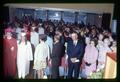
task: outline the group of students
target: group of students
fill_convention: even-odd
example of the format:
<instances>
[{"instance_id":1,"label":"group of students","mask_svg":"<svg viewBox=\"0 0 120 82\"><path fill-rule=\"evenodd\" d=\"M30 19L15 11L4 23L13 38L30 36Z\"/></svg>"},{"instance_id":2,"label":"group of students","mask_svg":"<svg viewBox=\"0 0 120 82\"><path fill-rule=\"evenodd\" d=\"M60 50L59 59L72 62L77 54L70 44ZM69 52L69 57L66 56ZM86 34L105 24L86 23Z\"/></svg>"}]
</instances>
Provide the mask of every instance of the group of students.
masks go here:
<instances>
[{"instance_id":1,"label":"group of students","mask_svg":"<svg viewBox=\"0 0 120 82\"><path fill-rule=\"evenodd\" d=\"M4 64L4 77L8 76L15 77L16 75L16 70L17 72L18 78L22 78L24 79L29 73L30 65L30 61L33 61L33 66L32 66L36 73L37 73L38 79L43 79L45 75L45 70L48 66L50 70L51 79L58 79L60 75L59 72L59 68L61 65L64 69L64 72L67 72L67 77L68 79L73 78L77 79L79 78L79 74L81 71L86 75L85 79L86 78L93 72L98 71L105 68L106 56L107 52L115 52L116 54L116 40L115 42L109 32L104 31L100 33L98 33L98 36L95 29L98 29L92 25L91 29L92 27L91 32L89 29L85 28L77 29L78 26L72 25L70 24L66 25L63 23L58 23L58 29L55 24L54 26L57 28L53 28L52 25L47 24L47 25L43 23L39 23L38 26L33 23L34 24L23 25L23 29L22 27L21 29L19 24L16 24L16 28L14 30L13 28L9 27L5 29L5 33L3 41L4 50L3 54L4 60L3 58ZM48 31L46 33L46 28L48 29L49 27L49 34ZM14 33L16 33L17 38L14 37ZM28 31L28 26L32 30ZM64 31L60 28L60 27L64 27ZM73 28L68 28L70 27L75 27ZM38 30L36 33L36 29ZM44 24L43 28L42 26Z\"/></svg>"}]
</instances>

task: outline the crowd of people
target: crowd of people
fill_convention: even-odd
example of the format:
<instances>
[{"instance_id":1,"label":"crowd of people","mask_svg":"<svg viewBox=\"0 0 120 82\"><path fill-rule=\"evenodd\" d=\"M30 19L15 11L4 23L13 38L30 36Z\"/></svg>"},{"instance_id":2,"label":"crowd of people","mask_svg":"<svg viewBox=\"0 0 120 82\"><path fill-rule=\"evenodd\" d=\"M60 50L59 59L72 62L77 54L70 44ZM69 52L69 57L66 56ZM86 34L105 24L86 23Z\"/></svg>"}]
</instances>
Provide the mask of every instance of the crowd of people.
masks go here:
<instances>
[{"instance_id":1,"label":"crowd of people","mask_svg":"<svg viewBox=\"0 0 120 82\"><path fill-rule=\"evenodd\" d=\"M27 18L23 20L16 19L11 23L7 24L4 32L3 39L3 43L4 49L3 53L4 73L4 77L11 77L13 78L17 76L20 80L20 78L25 79L26 77L29 73L30 67L32 67L34 74L33 73L34 78L42 79L44 78L57 79L61 77L59 76L62 76L69 79L73 78L77 79L79 78L79 74L81 73L86 74L84 78L88 78L89 75L93 72L98 71L105 68L106 56L108 52L111 52L116 53L116 37L109 29L105 29L101 27L97 27L94 25L88 25L73 23L65 22L62 20L59 21L55 20L53 21L49 20L45 21L39 20L35 20L27 19Z\"/></svg>"}]
</instances>

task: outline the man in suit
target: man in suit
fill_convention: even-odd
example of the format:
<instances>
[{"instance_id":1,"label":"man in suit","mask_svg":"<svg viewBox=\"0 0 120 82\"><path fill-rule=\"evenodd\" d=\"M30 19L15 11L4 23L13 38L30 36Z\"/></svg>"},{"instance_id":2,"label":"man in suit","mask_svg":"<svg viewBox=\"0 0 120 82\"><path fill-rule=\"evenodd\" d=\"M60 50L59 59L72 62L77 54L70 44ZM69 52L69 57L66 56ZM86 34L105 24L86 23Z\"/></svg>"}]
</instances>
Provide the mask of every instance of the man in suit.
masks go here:
<instances>
[{"instance_id":1,"label":"man in suit","mask_svg":"<svg viewBox=\"0 0 120 82\"><path fill-rule=\"evenodd\" d=\"M78 40L78 34L75 32L74 31L71 35L72 40L70 41L68 41L67 48L68 62L68 77L69 79L72 78L73 72L74 70L74 77L76 80L79 76L80 64L81 59L82 61L82 56L84 51L84 47L82 43L79 41Z\"/></svg>"},{"instance_id":2,"label":"man in suit","mask_svg":"<svg viewBox=\"0 0 120 82\"><path fill-rule=\"evenodd\" d=\"M51 53L52 65L52 79L58 79L59 77L59 67L61 62L61 58L64 52L64 46L60 41L60 36L59 35L55 35L54 37L54 41L55 41L53 46L52 55Z\"/></svg>"}]
</instances>

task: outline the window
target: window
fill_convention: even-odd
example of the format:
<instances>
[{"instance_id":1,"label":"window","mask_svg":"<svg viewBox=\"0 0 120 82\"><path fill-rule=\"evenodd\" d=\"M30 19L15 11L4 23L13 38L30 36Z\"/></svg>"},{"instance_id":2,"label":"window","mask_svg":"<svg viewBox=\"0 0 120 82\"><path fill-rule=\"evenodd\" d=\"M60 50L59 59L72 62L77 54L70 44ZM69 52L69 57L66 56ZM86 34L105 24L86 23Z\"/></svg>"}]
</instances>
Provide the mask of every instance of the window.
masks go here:
<instances>
[{"instance_id":1,"label":"window","mask_svg":"<svg viewBox=\"0 0 120 82\"><path fill-rule=\"evenodd\" d=\"M83 22L86 26L86 21L87 17L86 13L83 13L79 12L78 19L78 23L79 23Z\"/></svg>"},{"instance_id":2,"label":"window","mask_svg":"<svg viewBox=\"0 0 120 82\"><path fill-rule=\"evenodd\" d=\"M48 11L48 19L51 20L60 20L61 18L61 12L59 11Z\"/></svg>"},{"instance_id":3,"label":"window","mask_svg":"<svg viewBox=\"0 0 120 82\"><path fill-rule=\"evenodd\" d=\"M65 22L69 22L74 23L75 20L75 16L74 12L70 12L66 11L63 13L63 19Z\"/></svg>"},{"instance_id":4,"label":"window","mask_svg":"<svg viewBox=\"0 0 120 82\"><path fill-rule=\"evenodd\" d=\"M46 10L36 10L35 13L35 18L39 19L46 20Z\"/></svg>"}]
</instances>

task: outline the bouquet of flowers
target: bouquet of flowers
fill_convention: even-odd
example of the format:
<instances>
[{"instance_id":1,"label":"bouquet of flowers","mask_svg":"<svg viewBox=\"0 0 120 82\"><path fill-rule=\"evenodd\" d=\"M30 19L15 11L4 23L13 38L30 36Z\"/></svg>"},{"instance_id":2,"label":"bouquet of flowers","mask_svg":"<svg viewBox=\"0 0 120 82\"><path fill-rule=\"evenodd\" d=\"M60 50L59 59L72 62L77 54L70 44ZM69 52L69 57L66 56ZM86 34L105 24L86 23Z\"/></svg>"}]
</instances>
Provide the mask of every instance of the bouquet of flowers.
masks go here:
<instances>
[{"instance_id":1,"label":"bouquet of flowers","mask_svg":"<svg viewBox=\"0 0 120 82\"><path fill-rule=\"evenodd\" d=\"M101 70L93 72L92 72L88 78L91 79L102 79L103 77L104 69L101 69Z\"/></svg>"}]
</instances>

